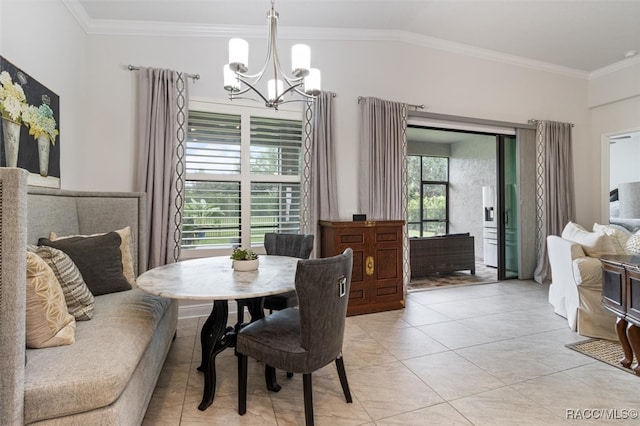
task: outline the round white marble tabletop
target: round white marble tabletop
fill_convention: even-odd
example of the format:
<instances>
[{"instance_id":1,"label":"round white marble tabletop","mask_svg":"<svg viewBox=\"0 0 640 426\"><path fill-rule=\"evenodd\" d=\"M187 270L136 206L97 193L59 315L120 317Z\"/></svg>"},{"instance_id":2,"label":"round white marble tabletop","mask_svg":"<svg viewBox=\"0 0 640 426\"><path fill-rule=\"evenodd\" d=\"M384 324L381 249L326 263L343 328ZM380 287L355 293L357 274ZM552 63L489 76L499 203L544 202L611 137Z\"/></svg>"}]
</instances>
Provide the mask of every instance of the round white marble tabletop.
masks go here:
<instances>
[{"instance_id":1,"label":"round white marble tabletop","mask_svg":"<svg viewBox=\"0 0 640 426\"><path fill-rule=\"evenodd\" d=\"M284 256L263 255L259 257L259 267L256 271L244 272L235 272L232 267L232 260L227 256L213 257L189 260L161 266L148 271L139 276L136 281L138 287L149 293L174 299L211 300L228 300L260 297L294 290L295 276L298 258Z\"/></svg>"}]
</instances>

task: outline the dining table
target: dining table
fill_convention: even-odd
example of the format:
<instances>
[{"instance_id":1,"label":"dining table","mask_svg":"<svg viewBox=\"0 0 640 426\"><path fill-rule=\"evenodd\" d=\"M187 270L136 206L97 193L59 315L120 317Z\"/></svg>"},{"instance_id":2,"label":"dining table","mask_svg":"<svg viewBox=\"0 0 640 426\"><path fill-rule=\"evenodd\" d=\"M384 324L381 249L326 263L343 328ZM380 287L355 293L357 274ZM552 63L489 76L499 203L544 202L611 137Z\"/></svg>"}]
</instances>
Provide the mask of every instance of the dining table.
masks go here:
<instances>
[{"instance_id":1,"label":"dining table","mask_svg":"<svg viewBox=\"0 0 640 426\"><path fill-rule=\"evenodd\" d=\"M187 260L156 267L141 274L136 281L137 287L148 293L172 299L212 301L212 309L202 328L200 335L202 350L201 364L197 369L204 373L203 398L197 409L203 411L212 404L215 394L216 380L215 357L226 348L234 348L237 334L245 324L228 325L228 301L245 300L252 322L264 318L264 296L295 290L295 276L298 258L272 255L260 255L258 270L242 272L233 269L231 259L227 256L210 257ZM265 376L268 389L276 392L281 389L275 378L275 370L266 365Z\"/></svg>"}]
</instances>

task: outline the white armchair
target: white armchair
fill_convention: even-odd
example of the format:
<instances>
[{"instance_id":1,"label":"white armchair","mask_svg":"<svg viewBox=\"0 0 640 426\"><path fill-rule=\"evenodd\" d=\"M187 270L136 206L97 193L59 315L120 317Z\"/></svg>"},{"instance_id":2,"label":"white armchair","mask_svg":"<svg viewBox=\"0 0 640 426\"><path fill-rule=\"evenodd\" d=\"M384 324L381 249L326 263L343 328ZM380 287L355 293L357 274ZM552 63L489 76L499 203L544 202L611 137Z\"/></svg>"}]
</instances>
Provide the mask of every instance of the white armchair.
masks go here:
<instances>
[{"instance_id":1,"label":"white armchair","mask_svg":"<svg viewBox=\"0 0 640 426\"><path fill-rule=\"evenodd\" d=\"M570 328L583 336L617 340L615 329L615 316L602 307L602 266L598 257L592 257L587 255L581 244L558 236L548 236L547 241L547 247L552 275L552 283L549 289L548 299L553 306L556 313L566 318Z\"/></svg>"}]
</instances>

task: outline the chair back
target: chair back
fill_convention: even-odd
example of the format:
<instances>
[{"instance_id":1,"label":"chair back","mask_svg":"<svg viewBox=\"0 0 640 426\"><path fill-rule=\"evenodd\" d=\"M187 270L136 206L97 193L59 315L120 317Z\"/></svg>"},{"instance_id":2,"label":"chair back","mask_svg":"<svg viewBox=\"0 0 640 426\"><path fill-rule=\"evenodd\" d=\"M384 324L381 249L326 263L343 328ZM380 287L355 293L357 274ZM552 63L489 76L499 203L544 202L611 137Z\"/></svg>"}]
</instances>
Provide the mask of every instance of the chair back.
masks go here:
<instances>
[{"instance_id":1,"label":"chair back","mask_svg":"<svg viewBox=\"0 0 640 426\"><path fill-rule=\"evenodd\" d=\"M301 337L301 346L308 351L309 365L319 368L336 359L342 350L346 314L351 281L353 253L351 248L347 248L342 254L333 257L298 261L295 282L296 291L298 296Z\"/></svg>"},{"instance_id":2,"label":"chair back","mask_svg":"<svg viewBox=\"0 0 640 426\"><path fill-rule=\"evenodd\" d=\"M309 234L292 234L270 233L266 233L264 237L264 246L268 255L275 255L295 257L302 259L308 259L313 249L314 236Z\"/></svg>"}]
</instances>

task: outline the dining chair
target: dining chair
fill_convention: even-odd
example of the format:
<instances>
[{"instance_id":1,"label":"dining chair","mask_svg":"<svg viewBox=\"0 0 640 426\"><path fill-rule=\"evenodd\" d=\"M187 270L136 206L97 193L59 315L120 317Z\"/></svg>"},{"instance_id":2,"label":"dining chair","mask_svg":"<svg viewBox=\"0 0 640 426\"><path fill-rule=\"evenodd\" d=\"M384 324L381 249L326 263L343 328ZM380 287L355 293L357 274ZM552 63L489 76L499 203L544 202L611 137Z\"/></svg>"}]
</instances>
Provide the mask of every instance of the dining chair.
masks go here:
<instances>
[{"instance_id":1,"label":"dining chair","mask_svg":"<svg viewBox=\"0 0 640 426\"><path fill-rule=\"evenodd\" d=\"M347 404L352 402L342 355L342 348L347 307L351 280L353 253L349 247L342 254L333 257L298 261L295 279L295 287L298 295L299 307L281 310L246 326L237 334L236 351L238 358L238 414L246 414L248 356L265 364L265 375L269 366L294 373L302 373L305 416L306 425L313 425L312 373L334 361Z\"/></svg>"},{"instance_id":2,"label":"dining chair","mask_svg":"<svg viewBox=\"0 0 640 426\"><path fill-rule=\"evenodd\" d=\"M264 237L264 245L267 255L273 255L288 256L303 259L308 259L313 249L314 239L314 235L306 234L266 233ZM290 307L297 306L298 302L295 290L288 292L267 296L263 300L263 309L269 309L270 313ZM237 300L238 323L242 324L244 320L244 309L248 302L244 300Z\"/></svg>"}]
</instances>

